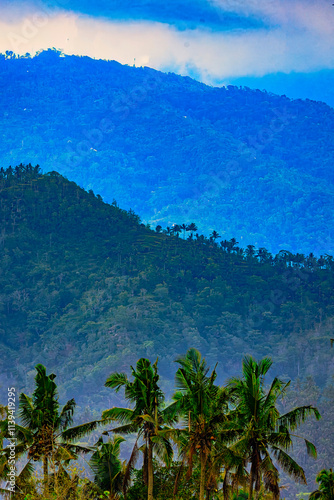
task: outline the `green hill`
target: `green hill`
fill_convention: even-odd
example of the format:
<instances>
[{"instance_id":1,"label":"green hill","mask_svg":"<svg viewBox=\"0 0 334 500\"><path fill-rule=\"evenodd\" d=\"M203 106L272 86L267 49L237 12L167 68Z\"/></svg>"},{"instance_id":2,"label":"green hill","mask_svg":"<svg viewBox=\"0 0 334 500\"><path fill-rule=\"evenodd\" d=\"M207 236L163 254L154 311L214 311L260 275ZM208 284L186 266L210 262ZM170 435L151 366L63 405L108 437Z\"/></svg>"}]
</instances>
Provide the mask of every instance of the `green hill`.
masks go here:
<instances>
[{"instance_id":1,"label":"green hill","mask_svg":"<svg viewBox=\"0 0 334 500\"><path fill-rule=\"evenodd\" d=\"M81 407L88 406L97 412L112 405L111 392L103 387L105 379L113 370L126 370L140 357L158 358L164 391L170 394L175 371L174 358L192 346L198 348L212 365L218 361L220 382L233 375L239 374L242 356L247 353L257 356L272 355L276 373L299 381L290 396L290 402L317 403L325 412L323 422L307 429L318 445L324 466L334 457L332 419L334 395L332 381L334 357L329 345L334 317L334 263L332 257L318 258L285 252L273 256L263 248L242 250L235 241L221 241L215 234L208 238L189 232L185 238L148 229L134 213L103 202L102 198L84 190L55 172L42 175L39 167L21 166L0 171L1 267L0 284L1 385L15 385L18 391L32 389L35 364L42 363L56 373L62 399L74 396ZM320 467L318 463L308 466L313 475Z\"/></svg>"},{"instance_id":2,"label":"green hill","mask_svg":"<svg viewBox=\"0 0 334 500\"><path fill-rule=\"evenodd\" d=\"M166 376L176 355L193 345L200 349L211 361L219 359L227 376L239 370L241 356L247 352L260 356L271 353L275 358L277 371L295 377L310 374L322 385L331 374L333 356L328 348L334 310L333 257L319 258L286 252L273 256L264 249L244 251L234 244L231 250L226 242L187 233L187 238L158 233L144 226L137 215L106 203L92 192L87 192L54 172L42 176L37 167L20 167L1 172L1 325L2 345L6 352L8 371L14 366L23 374L39 360L52 368L57 366L65 376L71 375L69 393L77 392L84 379L91 389L113 369L124 367L141 355L159 355L161 368ZM82 365L88 365L92 369L83 374ZM321 366L316 360L321 356Z\"/></svg>"}]
</instances>

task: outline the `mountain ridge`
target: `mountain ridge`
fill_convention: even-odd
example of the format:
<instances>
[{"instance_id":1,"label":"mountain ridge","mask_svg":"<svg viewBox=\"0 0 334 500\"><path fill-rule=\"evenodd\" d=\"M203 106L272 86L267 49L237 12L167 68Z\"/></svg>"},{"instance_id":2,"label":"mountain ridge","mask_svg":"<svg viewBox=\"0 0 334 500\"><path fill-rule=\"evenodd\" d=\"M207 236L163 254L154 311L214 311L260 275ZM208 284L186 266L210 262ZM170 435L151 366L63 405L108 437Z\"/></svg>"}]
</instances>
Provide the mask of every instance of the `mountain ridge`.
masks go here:
<instances>
[{"instance_id":1,"label":"mountain ridge","mask_svg":"<svg viewBox=\"0 0 334 500\"><path fill-rule=\"evenodd\" d=\"M223 88L208 87L187 77L161 73L148 68L134 68L114 62L92 60L86 57L64 56L54 51L46 51L33 58L7 59L3 57L0 62L0 87L7 98L0 104L0 112L4 117L0 130L3 138L0 157L4 166L19 164L23 158L32 163L40 163L45 171L55 169L85 187L100 193L108 203L115 199L122 206L140 213L145 222L168 225L196 220L201 232L217 230L226 238L236 237L245 244L263 246L276 253L283 247L297 253L334 254L333 182L332 165L334 156L331 135L334 124L334 110L323 103L290 99L246 88L229 87Z\"/></svg>"}]
</instances>

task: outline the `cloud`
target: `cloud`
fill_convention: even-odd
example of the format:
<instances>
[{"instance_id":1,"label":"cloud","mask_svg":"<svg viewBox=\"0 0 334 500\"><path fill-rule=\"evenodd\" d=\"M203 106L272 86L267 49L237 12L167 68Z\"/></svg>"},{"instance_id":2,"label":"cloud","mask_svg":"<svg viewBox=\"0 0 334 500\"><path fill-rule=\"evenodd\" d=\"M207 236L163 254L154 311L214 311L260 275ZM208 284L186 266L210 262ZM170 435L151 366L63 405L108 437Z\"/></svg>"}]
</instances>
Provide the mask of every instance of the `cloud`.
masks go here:
<instances>
[{"instance_id":1,"label":"cloud","mask_svg":"<svg viewBox=\"0 0 334 500\"><path fill-rule=\"evenodd\" d=\"M220 32L203 29L184 30L180 31L166 24L147 21L125 22L109 21L76 14L66 10L51 11L39 8L31 8L20 14L9 9L5 11L0 22L0 52L11 50L19 54L32 53L50 47L61 49L67 54L76 54L105 59L113 59L125 64L145 65L165 71L174 71L185 75L196 73L202 81L208 83L225 81L229 78L244 76L262 76L269 73L284 72L309 72L324 68L334 68L334 53L333 20L322 6L317 11L315 2L305 1L304 12L301 8L301 2L293 1L288 3L284 0L280 2L250 0L246 7L235 0L213 0L218 8L236 12L244 15L257 16L266 21L268 27L256 30L240 30ZM334 8L329 12L334 16Z\"/></svg>"},{"instance_id":2,"label":"cloud","mask_svg":"<svg viewBox=\"0 0 334 500\"><path fill-rule=\"evenodd\" d=\"M228 12L233 12L241 16L250 16L258 18L265 22L268 26L277 25L286 30L291 29L295 31L304 29L323 35L329 34L333 35L334 10L331 1L327 0L250 0L246 1L236 0L209 0L210 4L216 7L221 13Z\"/></svg>"}]
</instances>

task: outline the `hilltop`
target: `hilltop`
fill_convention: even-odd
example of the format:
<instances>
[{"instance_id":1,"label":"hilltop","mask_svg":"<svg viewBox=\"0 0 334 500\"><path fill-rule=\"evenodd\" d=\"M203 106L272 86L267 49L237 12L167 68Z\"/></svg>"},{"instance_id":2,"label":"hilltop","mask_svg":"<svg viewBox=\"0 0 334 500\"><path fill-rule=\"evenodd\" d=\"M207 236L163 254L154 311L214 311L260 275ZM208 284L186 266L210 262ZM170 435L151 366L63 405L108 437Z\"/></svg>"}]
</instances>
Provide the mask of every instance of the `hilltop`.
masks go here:
<instances>
[{"instance_id":1,"label":"hilltop","mask_svg":"<svg viewBox=\"0 0 334 500\"><path fill-rule=\"evenodd\" d=\"M45 171L56 170L87 189L92 189L110 203L115 199L123 208L140 213L143 221L164 226L196 221L200 231L207 235L215 229L226 239L235 237L244 245L263 246L275 253L282 249L303 253L333 254L334 207L333 203L333 146L331 138L334 125L334 110L325 104L308 100L292 100L287 97L242 87L215 88L172 74L165 74L146 68L123 66L113 61L92 60L86 57L66 56L50 49L33 58L15 58L9 52L0 59L0 89L4 97L0 104L1 164L5 167L18 164L23 160L40 164Z\"/></svg>"}]
</instances>

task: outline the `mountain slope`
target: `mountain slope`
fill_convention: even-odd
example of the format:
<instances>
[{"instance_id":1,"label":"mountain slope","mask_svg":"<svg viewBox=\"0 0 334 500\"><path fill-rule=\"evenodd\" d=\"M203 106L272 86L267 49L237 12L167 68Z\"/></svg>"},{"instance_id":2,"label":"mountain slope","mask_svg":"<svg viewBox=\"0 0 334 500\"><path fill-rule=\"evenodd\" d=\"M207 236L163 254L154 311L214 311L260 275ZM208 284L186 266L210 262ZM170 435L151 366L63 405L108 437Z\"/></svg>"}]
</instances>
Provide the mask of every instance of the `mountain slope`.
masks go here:
<instances>
[{"instance_id":1,"label":"mountain slope","mask_svg":"<svg viewBox=\"0 0 334 500\"><path fill-rule=\"evenodd\" d=\"M262 250L245 255L236 248L231 250L201 236L189 236L187 242L183 238L154 232L146 228L135 214L104 203L100 197L84 191L55 172L41 176L38 167L21 167L1 172L1 334L4 353L2 371L10 375L16 366L18 380L22 385L27 372L38 362L46 362L50 368L58 367L63 375L71 374L69 393L78 391L83 379L91 388L114 368L125 368L140 355L159 355L161 368L165 376L169 376L175 356L196 345L210 360L221 359L227 374L234 374L244 353L250 352L259 357L269 353L276 357L277 370L293 376L312 374L323 385L330 376L333 358L327 348L333 312L334 291L334 259L316 259L282 252L274 258ZM315 361L320 354L323 360L320 367ZM89 367L92 371L82 372L82 366Z\"/></svg>"},{"instance_id":2,"label":"mountain slope","mask_svg":"<svg viewBox=\"0 0 334 500\"><path fill-rule=\"evenodd\" d=\"M141 214L144 221L164 225L195 221L201 231L207 234L214 229L226 238L234 236L244 244L255 244L276 252L283 247L295 252L334 253L333 234L334 227L333 192L333 146L334 110L323 103L290 99L263 92L238 87L214 88L171 74L166 75L147 68L132 68L110 61L97 61L84 57L62 57L54 51L47 51L34 58L13 59L8 54L0 60L0 88L5 98L0 102L1 132L0 158L3 166L18 164L23 160L40 164L45 171L55 169L88 189L92 188L110 202L115 198L126 209L132 208Z\"/></svg>"},{"instance_id":3,"label":"mountain slope","mask_svg":"<svg viewBox=\"0 0 334 500\"><path fill-rule=\"evenodd\" d=\"M227 377L240 374L241 359L246 352L259 358L268 354L274 358L273 374L298 379L296 392L291 394L290 406L300 397L302 404L313 403L316 393L325 412L323 421L307 428L306 436L315 437L323 464L328 464L333 457L332 396L333 353L329 348L334 316L334 258L320 259L281 252L274 258L262 250L248 249L248 255L216 243L213 238L191 235L187 239L150 230L141 224L138 216L103 202L101 197L85 191L55 172L42 176L38 167L22 166L0 171L0 224L1 228L0 279L0 313L1 385L32 392L35 364L42 363L56 373L62 400L74 396L81 407L87 406L98 415L101 410L121 402L102 384L113 370L126 370L141 356L158 359L164 390L169 394L173 386L171 381L175 372L175 358L192 346L199 348L211 366L219 362L219 382L224 383ZM318 468L317 463L305 463L313 478Z\"/></svg>"}]
</instances>

